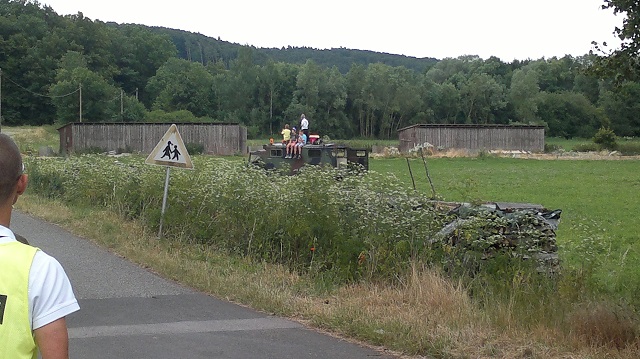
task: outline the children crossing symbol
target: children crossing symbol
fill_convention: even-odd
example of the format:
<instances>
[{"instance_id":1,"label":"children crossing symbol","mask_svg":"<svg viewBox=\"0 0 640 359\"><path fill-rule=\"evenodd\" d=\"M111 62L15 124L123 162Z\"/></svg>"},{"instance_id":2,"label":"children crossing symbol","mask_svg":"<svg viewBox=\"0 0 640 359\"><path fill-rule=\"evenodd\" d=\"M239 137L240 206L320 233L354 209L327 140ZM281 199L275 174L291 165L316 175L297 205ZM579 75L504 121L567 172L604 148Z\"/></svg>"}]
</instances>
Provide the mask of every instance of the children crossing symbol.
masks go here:
<instances>
[{"instance_id":1,"label":"children crossing symbol","mask_svg":"<svg viewBox=\"0 0 640 359\"><path fill-rule=\"evenodd\" d=\"M149 155L145 161L145 163L165 166L169 166L189 169L193 169L193 164L175 124L172 124L171 126Z\"/></svg>"},{"instance_id":2,"label":"children crossing symbol","mask_svg":"<svg viewBox=\"0 0 640 359\"><path fill-rule=\"evenodd\" d=\"M193 164L175 124L172 124L160 141L154 148L145 161L148 164L161 165L166 167L166 172L164 192L160 219L158 237L162 238L163 221L166 208L170 176L170 168L175 167L187 169L193 169Z\"/></svg>"}]
</instances>

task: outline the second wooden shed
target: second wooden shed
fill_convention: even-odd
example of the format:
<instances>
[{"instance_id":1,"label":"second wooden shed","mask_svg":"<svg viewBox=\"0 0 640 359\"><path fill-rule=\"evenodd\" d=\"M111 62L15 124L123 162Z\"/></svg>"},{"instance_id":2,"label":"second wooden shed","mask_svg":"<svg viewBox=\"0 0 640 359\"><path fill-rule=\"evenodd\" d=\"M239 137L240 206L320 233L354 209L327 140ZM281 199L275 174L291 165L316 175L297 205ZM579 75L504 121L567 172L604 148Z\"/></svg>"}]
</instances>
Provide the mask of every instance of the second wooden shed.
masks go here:
<instances>
[{"instance_id":1,"label":"second wooden shed","mask_svg":"<svg viewBox=\"0 0 640 359\"><path fill-rule=\"evenodd\" d=\"M534 152L544 152L544 127L531 125L484 125L462 124L418 124L398 130L400 143L398 148L402 152L407 152L413 148L428 143L437 148L444 149L495 150L518 150Z\"/></svg>"}]
</instances>

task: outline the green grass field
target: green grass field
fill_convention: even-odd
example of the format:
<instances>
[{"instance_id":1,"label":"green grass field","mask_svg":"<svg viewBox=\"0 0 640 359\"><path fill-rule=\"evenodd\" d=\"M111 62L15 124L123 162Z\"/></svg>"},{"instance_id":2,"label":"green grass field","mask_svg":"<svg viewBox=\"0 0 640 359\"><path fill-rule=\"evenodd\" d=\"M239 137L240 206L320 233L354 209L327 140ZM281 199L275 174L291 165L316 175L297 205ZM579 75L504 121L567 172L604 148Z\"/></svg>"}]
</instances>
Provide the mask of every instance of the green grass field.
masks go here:
<instances>
[{"instance_id":1,"label":"green grass field","mask_svg":"<svg viewBox=\"0 0 640 359\"><path fill-rule=\"evenodd\" d=\"M637 231L640 223L640 160L611 161L601 160L533 160L484 157L480 158L427 158L427 166L438 196L446 200L471 202L486 201L521 202L540 204L549 209L563 209L561 221L557 234L561 257L566 264L596 271L597 286L606 292L619 294L633 301L640 286L640 271L635 265L640 259L640 236ZM376 159L370 161L370 170L393 173L405 183L408 188L413 187L406 159ZM411 159L410 163L417 191L430 194L431 190L422 159Z\"/></svg>"}]
</instances>

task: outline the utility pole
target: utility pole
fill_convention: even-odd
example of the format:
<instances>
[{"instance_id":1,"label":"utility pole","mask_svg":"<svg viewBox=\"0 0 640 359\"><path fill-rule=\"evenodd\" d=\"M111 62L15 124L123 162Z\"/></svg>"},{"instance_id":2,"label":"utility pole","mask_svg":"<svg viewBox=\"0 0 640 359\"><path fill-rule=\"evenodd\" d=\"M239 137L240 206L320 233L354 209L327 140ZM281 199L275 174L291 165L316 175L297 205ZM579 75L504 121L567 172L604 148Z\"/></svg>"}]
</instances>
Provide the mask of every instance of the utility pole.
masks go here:
<instances>
[{"instance_id":1,"label":"utility pole","mask_svg":"<svg viewBox=\"0 0 640 359\"><path fill-rule=\"evenodd\" d=\"M79 121L82 122L82 86L80 82L79 87Z\"/></svg>"},{"instance_id":2,"label":"utility pole","mask_svg":"<svg viewBox=\"0 0 640 359\"><path fill-rule=\"evenodd\" d=\"M120 108L121 112L120 113L121 117L121 121L124 122L124 112L123 95L124 92L121 88L120 105L121 105Z\"/></svg>"}]
</instances>

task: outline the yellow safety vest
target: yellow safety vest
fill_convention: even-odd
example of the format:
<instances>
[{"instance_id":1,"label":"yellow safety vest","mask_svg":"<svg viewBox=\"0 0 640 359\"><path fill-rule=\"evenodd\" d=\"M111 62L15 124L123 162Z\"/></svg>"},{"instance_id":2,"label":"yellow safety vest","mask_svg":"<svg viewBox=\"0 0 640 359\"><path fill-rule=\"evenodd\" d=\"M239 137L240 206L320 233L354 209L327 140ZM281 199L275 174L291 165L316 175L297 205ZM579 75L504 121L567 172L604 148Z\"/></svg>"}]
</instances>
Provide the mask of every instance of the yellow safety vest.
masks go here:
<instances>
[{"instance_id":1,"label":"yellow safety vest","mask_svg":"<svg viewBox=\"0 0 640 359\"><path fill-rule=\"evenodd\" d=\"M29 274L32 262L37 248L17 242L0 243L0 359L37 359L37 350L28 313L29 308L28 291Z\"/></svg>"}]
</instances>

